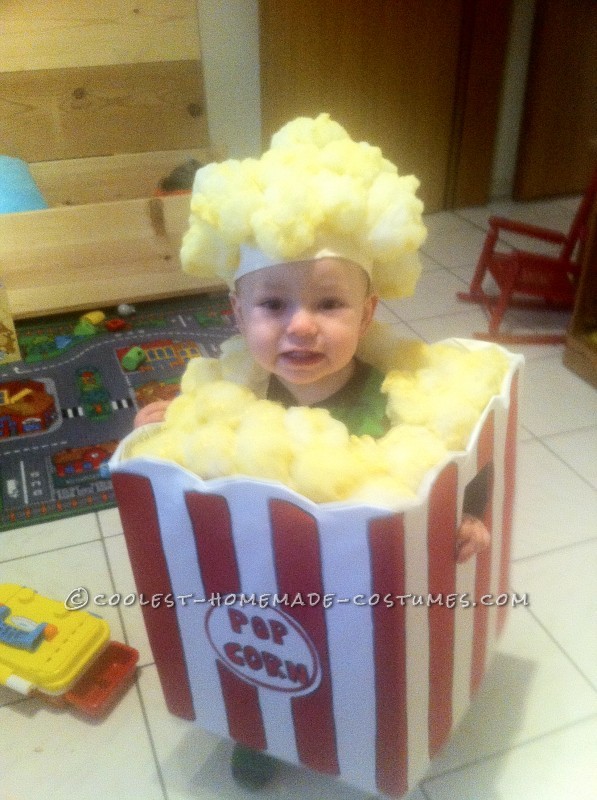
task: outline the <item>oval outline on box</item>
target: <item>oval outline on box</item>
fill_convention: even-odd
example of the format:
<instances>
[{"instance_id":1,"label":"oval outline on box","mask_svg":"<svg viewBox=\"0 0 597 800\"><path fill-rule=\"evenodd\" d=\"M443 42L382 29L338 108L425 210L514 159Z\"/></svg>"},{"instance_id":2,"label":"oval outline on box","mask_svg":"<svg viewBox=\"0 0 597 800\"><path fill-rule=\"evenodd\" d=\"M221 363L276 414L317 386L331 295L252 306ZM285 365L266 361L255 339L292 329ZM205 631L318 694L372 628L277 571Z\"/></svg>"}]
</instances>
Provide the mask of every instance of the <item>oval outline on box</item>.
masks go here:
<instances>
[{"instance_id":1,"label":"oval outline on box","mask_svg":"<svg viewBox=\"0 0 597 800\"><path fill-rule=\"evenodd\" d=\"M223 663L238 677L245 682L259 687L297 696L309 695L318 688L322 677L321 663L316 648L308 635L295 619L280 610L269 605L238 608L234 603L210 606L205 618L205 628L208 641ZM284 647L290 646L290 652L286 650L284 659L280 655L280 644L272 643L272 634L265 638L255 635L253 628L253 618L262 620L267 613L267 625L280 624L285 628L284 638L291 634L292 639L284 642ZM229 622L226 632L225 614L230 618L231 609L245 616L247 622L242 626L251 629L240 634L234 632ZM297 676L305 674L305 667L307 679L294 681L288 673L293 671ZM254 667L247 664L247 655L254 660ZM270 675L277 663L278 676ZM309 664L298 660L308 655ZM289 685L283 685L288 680L293 682Z\"/></svg>"}]
</instances>

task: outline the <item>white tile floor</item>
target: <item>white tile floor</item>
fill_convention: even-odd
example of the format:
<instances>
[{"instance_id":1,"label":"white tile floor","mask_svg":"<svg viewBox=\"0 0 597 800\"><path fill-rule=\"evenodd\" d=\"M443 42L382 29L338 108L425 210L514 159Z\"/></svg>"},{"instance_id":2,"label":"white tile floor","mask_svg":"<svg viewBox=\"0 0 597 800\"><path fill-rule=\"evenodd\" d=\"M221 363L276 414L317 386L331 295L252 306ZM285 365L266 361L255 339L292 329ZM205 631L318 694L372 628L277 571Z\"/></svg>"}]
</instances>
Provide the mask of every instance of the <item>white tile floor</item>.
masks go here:
<instances>
[{"instance_id":1,"label":"white tile floor","mask_svg":"<svg viewBox=\"0 0 597 800\"><path fill-rule=\"evenodd\" d=\"M408 800L564 800L596 800L597 791L597 392L562 365L562 347L527 346L520 348L527 358L522 402L512 590L530 596L530 606L512 612L498 651L479 695L452 740ZM100 724L91 724L0 688L0 800L99 800L103 798L142 800L239 800L251 796L234 786L228 772L229 744L199 731L166 711L140 614L136 608L105 608L115 638L137 646L141 655L138 681L112 713ZM455 300L455 291L466 287L481 246L487 215L494 212L566 229L577 200L572 198L525 205L501 204L427 216L430 235L424 247L424 272L414 299L384 304L379 316L394 323L402 333L432 341L449 336L468 336L487 327L483 311ZM104 512L0 534L0 581L27 584L48 595L63 599L72 588L85 585L92 593L132 592L133 582L117 511ZM277 783L260 796L290 800L364 800L363 794L342 784L286 767ZM516 313L508 321L509 326L566 328L567 316Z\"/></svg>"}]
</instances>

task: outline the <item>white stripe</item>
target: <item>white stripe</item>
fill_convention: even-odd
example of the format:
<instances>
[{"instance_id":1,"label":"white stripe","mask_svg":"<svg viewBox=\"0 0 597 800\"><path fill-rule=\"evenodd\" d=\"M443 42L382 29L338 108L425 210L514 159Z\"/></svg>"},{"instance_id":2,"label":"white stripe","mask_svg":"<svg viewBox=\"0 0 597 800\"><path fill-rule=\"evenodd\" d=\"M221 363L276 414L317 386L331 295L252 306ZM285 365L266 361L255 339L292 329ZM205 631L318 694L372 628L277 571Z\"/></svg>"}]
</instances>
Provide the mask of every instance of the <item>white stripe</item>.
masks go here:
<instances>
[{"instance_id":1,"label":"white stripe","mask_svg":"<svg viewBox=\"0 0 597 800\"><path fill-rule=\"evenodd\" d=\"M473 646L474 624L475 611L473 607L465 608L458 605L456 609L455 620L454 661L452 708L453 722L455 726L468 709L470 702L470 686ZM477 473L477 450L475 447L466 458L458 459L458 525L461 520L465 488ZM456 592L459 598L465 596L471 603L475 600L476 558L471 558L466 563L457 565L456 574Z\"/></svg>"},{"instance_id":2,"label":"white stripe","mask_svg":"<svg viewBox=\"0 0 597 800\"><path fill-rule=\"evenodd\" d=\"M417 606L407 603L406 608L406 691L408 743L408 786L413 787L420 779L429 766L429 758L428 716L429 708L429 632L428 611L425 606ZM406 560L405 569L406 574L405 594L428 596L428 560L427 537L428 509L426 505L406 512L405 517Z\"/></svg>"},{"instance_id":3,"label":"white stripe","mask_svg":"<svg viewBox=\"0 0 597 800\"><path fill-rule=\"evenodd\" d=\"M494 488L492 512L493 516L493 526L491 548L491 575L489 592L496 598L499 592L500 567L503 532L503 516L505 493L505 455L506 449L507 411L501 405L495 405L494 465ZM495 605L489 608L488 630L486 656L486 667L496 646L499 608Z\"/></svg>"},{"instance_id":4,"label":"white stripe","mask_svg":"<svg viewBox=\"0 0 597 800\"><path fill-rule=\"evenodd\" d=\"M20 467L21 479L23 495L23 500L24 506L28 506L29 504L26 475L25 472L25 466L23 461L20 461Z\"/></svg>"},{"instance_id":5,"label":"white stripe","mask_svg":"<svg viewBox=\"0 0 597 800\"><path fill-rule=\"evenodd\" d=\"M363 595L366 600L372 595L370 553L367 533L369 520L381 514L368 508L356 507L321 513L320 518L323 580L325 592L335 595L336 602L326 611L326 620L338 758L341 778L369 791L376 791L375 769L376 761L376 708L373 627L371 607L354 601L355 597Z\"/></svg>"}]
</instances>

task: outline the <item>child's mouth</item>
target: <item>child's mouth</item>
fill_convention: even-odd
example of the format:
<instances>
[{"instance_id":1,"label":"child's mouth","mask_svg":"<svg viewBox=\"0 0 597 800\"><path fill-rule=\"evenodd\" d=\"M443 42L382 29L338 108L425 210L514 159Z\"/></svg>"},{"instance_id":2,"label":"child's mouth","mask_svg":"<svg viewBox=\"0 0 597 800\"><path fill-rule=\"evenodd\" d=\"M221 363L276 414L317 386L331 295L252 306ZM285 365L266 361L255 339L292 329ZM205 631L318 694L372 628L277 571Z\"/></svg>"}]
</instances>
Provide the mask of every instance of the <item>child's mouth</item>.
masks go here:
<instances>
[{"instance_id":1,"label":"child's mouth","mask_svg":"<svg viewBox=\"0 0 597 800\"><path fill-rule=\"evenodd\" d=\"M320 362L323 358L323 354L314 351L298 350L293 350L282 353L282 359L293 365L300 366L310 366Z\"/></svg>"}]
</instances>

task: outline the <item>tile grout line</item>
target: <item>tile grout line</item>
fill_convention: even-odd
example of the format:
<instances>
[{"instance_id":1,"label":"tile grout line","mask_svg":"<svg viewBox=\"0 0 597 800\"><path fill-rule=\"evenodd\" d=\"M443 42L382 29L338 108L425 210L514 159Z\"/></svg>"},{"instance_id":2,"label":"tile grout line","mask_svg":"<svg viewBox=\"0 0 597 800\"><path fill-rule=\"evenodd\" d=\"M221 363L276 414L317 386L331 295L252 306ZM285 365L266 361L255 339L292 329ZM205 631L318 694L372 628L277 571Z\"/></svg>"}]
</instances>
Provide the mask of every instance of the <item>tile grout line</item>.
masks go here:
<instances>
[{"instance_id":1,"label":"tile grout line","mask_svg":"<svg viewBox=\"0 0 597 800\"><path fill-rule=\"evenodd\" d=\"M586 428L585 427L571 431L565 431L560 433L548 435L540 440L541 442L552 455L559 461L566 466L580 479L590 488L597 493L597 487L594 485L573 466L566 461L557 451L553 450L545 440L545 438L552 438L558 436L564 436L573 433L580 433L584 431L593 430L596 426L590 426Z\"/></svg>"},{"instance_id":2,"label":"tile grout line","mask_svg":"<svg viewBox=\"0 0 597 800\"><path fill-rule=\"evenodd\" d=\"M148 739L158 778L163 795L164 800L168 800L169 795L159 759L152 730L140 685L138 677L135 682L135 688L139 702ZM150 665L144 665L137 669L141 670Z\"/></svg>"},{"instance_id":3,"label":"tile grout line","mask_svg":"<svg viewBox=\"0 0 597 800\"><path fill-rule=\"evenodd\" d=\"M507 754L543 740L555 735L566 731L592 720L597 720L597 714L594 713L587 716L538 735L513 745L510 747L499 750L458 766L450 768L431 777L423 780L423 785L429 785L441 778L459 773L471 768L504 756Z\"/></svg>"},{"instance_id":4,"label":"tile grout line","mask_svg":"<svg viewBox=\"0 0 597 800\"><path fill-rule=\"evenodd\" d=\"M33 552L5 559L0 558L0 564L6 564L30 558L34 558L40 555L44 555L82 546L101 541L101 535L95 538L71 544L62 545L57 547Z\"/></svg>"},{"instance_id":5,"label":"tile grout line","mask_svg":"<svg viewBox=\"0 0 597 800\"><path fill-rule=\"evenodd\" d=\"M135 689L139 703L148 741L164 800L168 800L169 796L158 755L152 730L140 685L138 673L135 681ZM114 576L110 557L101 525L98 519L98 524L102 538L102 545L107 565L109 577L112 587L113 592L117 593L117 588ZM121 605L119 603L117 610L124 638L126 644L129 645L129 640L128 633L122 611ZM147 664L137 667L138 672L148 666L154 665L153 664Z\"/></svg>"},{"instance_id":6,"label":"tile grout line","mask_svg":"<svg viewBox=\"0 0 597 800\"><path fill-rule=\"evenodd\" d=\"M539 558L562 552L574 548L585 546L589 543L597 542L597 536L590 536L592 537L575 542L554 547L550 549L536 553L511 559L511 564L520 564L536 558Z\"/></svg>"},{"instance_id":7,"label":"tile grout line","mask_svg":"<svg viewBox=\"0 0 597 800\"><path fill-rule=\"evenodd\" d=\"M533 612L530 606L528 610L532 618L533 618L553 643L560 651L568 661L593 691L597 694L597 686L584 672L578 664L574 661L572 657L564 648L560 643L547 628L541 620Z\"/></svg>"},{"instance_id":8,"label":"tile grout line","mask_svg":"<svg viewBox=\"0 0 597 800\"><path fill-rule=\"evenodd\" d=\"M597 487L591 483L591 481L584 476L573 466L569 463L558 453L549 446L545 439L550 438L583 432L583 431L592 430L594 426L566 431L559 433L539 435L535 434L523 425L520 426L529 434L531 438L518 442L518 447L531 442L540 444L563 465L591 489L597 493Z\"/></svg>"}]
</instances>

